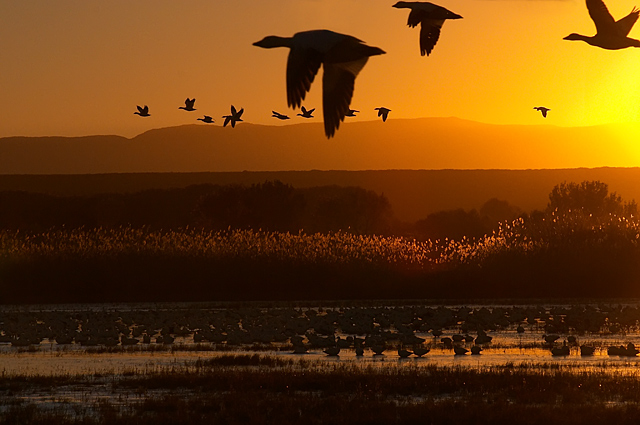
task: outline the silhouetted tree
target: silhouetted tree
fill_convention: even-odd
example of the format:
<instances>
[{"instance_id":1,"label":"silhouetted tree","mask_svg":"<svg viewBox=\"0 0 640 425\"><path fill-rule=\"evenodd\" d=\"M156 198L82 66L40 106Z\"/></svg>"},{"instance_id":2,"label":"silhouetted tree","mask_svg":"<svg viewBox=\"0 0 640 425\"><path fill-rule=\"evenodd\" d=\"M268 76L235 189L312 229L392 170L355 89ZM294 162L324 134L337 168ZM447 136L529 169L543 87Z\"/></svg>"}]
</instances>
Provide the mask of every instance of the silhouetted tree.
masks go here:
<instances>
[{"instance_id":1,"label":"silhouetted tree","mask_svg":"<svg viewBox=\"0 0 640 425\"><path fill-rule=\"evenodd\" d=\"M496 199L498 198L492 198L483 204L479 211L480 216L481 216L488 228L494 228L497 223L513 220L522 214L522 211L518 207L510 205L507 201Z\"/></svg>"},{"instance_id":2,"label":"silhouetted tree","mask_svg":"<svg viewBox=\"0 0 640 425\"><path fill-rule=\"evenodd\" d=\"M609 194L608 189L608 185L599 181L584 181L580 183L568 183L564 182L555 186L549 196L549 202L545 211L549 213L557 210L560 213L564 213L574 210L582 210L585 214L590 214L597 217L609 214L625 215L637 213L637 205L634 200L630 203L623 203L621 197L614 192Z\"/></svg>"},{"instance_id":3,"label":"silhouetted tree","mask_svg":"<svg viewBox=\"0 0 640 425\"><path fill-rule=\"evenodd\" d=\"M446 238L458 240L464 237L471 238L481 237L487 233L487 228L477 211L474 209L468 212L461 209L442 211L430 214L424 219L417 221L415 226L417 234L424 239L429 239L433 240Z\"/></svg>"},{"instance_id":4,"label":"silhouetted tree","mask_svg":"<svg viewBox=\"0 0 640 425\"><path fill-rule=\"evenodd\" d=\"M245 228L260 229L272 231L288 231L297 232L301 226L300 219L305 203L304 198L291 186L278 181L268 181L262 184L255 184L250 187L235 185L219 186L211 193L202 197L198 204L197 208L204 223L215 229L238 228Z\"/></svg>"},{"instance_id":5,"label":"silhouetted tree","mask_svg":"<svg viewBox=\"0 0 640 425\"><path fill-rule=\"evenodd\" d=\"M359 234L385 234L389 232L393 216L391 207L387 198L372 191L357 187L341 187L333 185L329 186L316 187L302 190L307 201L307 207L304 222L304 230L310 232L348 231Z\"/></svg>"}]
</instances>

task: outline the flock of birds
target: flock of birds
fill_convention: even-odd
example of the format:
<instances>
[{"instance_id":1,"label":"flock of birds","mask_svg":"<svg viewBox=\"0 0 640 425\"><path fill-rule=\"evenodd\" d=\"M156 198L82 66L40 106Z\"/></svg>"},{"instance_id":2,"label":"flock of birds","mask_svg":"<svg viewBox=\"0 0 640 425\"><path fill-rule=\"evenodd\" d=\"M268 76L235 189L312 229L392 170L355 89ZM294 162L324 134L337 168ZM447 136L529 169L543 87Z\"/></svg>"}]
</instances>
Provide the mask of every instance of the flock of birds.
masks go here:
<instances>
[{"instance_id":1,"label":"flock of birds","mask_svg":"<svg viewBox=\"0 0 640 425\"><path fill-rule=\"evenodd\" d=\"M302 104L321 65L323 69L323 114L325 135L330 139L346 117L351 116L357 111L350 109L356 78L370 56L386 54L381 48L366 45L363 41L352 36L323 29L299 32L290 37L268 36L252 44L266 49L285 47L290 49L286 70L286 81L287 103L290 108L301 108L303 118L312 118L313 109L307 111ZM568 40L581 40L591 45L605 49L614 50L632 47L640 47L640 41L627 36L640 15L640 11L636 7L625 17L615 21L602 0L585 0L588 12L596 27L596 33L593 37L572 33L563 39ZM459 15L441 6L428 2L415 2L399 1L391 7L402 9L409 9L408 26L412 28L421 25L419 41L421 56L430 55L440 36L442 26L446 20L463 19ZM237 110L231 105L231 115L225 115L224 127L230 123L233 128L236 122L240 121L244 109ZM390 109L383 107L377 107L378 115L383 121L387 119ZM195 99L187 98L182 109L193 112ZM150 116L148 106L138 107L136 114L145 117ZM281 120L291 119L287 115L272 111L272 117ZM545 118L550 109L542 106L535 107ZM214 123L213 119L207 115L198 119L206 123Z\"/></svg>"}]
</instances>

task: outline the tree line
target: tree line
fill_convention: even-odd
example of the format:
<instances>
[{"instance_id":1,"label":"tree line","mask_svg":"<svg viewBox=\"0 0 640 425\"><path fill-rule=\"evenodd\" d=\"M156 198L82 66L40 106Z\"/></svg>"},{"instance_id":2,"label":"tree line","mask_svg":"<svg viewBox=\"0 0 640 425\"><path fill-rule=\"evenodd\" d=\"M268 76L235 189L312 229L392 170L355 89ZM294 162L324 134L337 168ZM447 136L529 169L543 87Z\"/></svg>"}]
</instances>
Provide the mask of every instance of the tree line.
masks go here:
<instances>
[{"instance_id":1,"label":"tree line","mask_svg":"<svg viewBox=\"0 0 640 425\"><path fill-rule=\"evenodd\" d=\"M304 188L296 188L276 180L248 186L235 184L227 185L204 184L172 189L156 189L127 194L106 194L64 197L38 193L10 191L0 192L0 228L41 231L52 228L105 227L110 228L124 226L170 229L193 227L213 230L246 229L297 233L301 231L309 233L344 231L361 234L397 235L411 237L422 240L474 238L490 233L502 222L524 217L528 220L538 220L554 212L580 211L594 215L615 214L629 216L638 213L635 201L625 202L615 193L609 193L607 184L596 181L587 181L580 183L561 183L555 186L549 195L549 202L545 210L526 213L504 200L490 199L477 210L458 209L433 213L414 223L402 223L394 216L391 205L385 196L359 187L323 186Z\"/></svg>"}]
</instances>

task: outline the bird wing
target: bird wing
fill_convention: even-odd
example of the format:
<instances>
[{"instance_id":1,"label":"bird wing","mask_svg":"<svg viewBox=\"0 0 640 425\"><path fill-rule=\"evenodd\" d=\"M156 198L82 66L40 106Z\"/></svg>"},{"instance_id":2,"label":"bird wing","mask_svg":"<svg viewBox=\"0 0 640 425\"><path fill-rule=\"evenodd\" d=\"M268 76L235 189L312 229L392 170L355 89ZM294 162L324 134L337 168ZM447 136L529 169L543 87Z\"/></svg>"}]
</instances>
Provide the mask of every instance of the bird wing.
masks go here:
<instances>
[{"instance_id":1,"label":"bird wing","mask_svg":"<svg viewBox=\"0 0 640 425\"><path fill-rule=\"evenodd\" d=\"M322 62L322 54L314 49L306 49L298 47L293 47L288 55L286 75L287 95L288 106L295 108L300 106L306 94L309 90Z\"/></svg>"},{"instance_id":2,"label":"bird wing","mask_svg":"<svg viewBox=\"0 0 640 425\"><path fill-rule=\"evenodd\" d=\"M233 117L235 117L237 113L236 109L232 104L231 107L231 113Z\"/></svg>"},{"instance_id":3,"label":"bird wing","mask_svg":"<svg viewBox=\"0 0 640 425\"><path fill-rule=\"evenodd\" d=\"M223 126L224 127L226 127L229 122L231 121L231 116L224 116L222 117L226 119L225 120Z\"/></svg>"},{"instance_id":4,"label":"bird wing","mask_svg":"<svg viewBox=\"0 0 640 425\"><path fill-rule=\"evenodd\" d=\"M315 111L315 108L309 110L307 110L307 114L310 115Z\"/></svg>"},{"instance_id":5,"label":"bird wing","mask_svg":"<svg viewBox=\"0 0 640 425\"><path fill-rule=\"evenodd\" d=\"M431 52L439 39L441 28L445 20L423 20L421 27L420 36L420 46L421 54L423 57L426 53L427 57Z\"/></svg>"},{"instance_id":6,"label":"bird wing","mask_svg":"<svg viewBox=\"0 0 640 425\"><path fill-rule=\"evenodd\" d=\"M244 108L242 108L236 113L234 113L234 118L237 120L239 120L241 117L244 111Z\"/></svg>"},{"instance_id":7,"label":"bird wing","mask_svg":"<svg viewBox=\"0 0 640 425\"><path fill-rule=\"evenodd\" d=\"M417 25L421 23L423 19L427 18L427 14L424 10L418 9L411 9L411 11L409 15L407 25L412 28L416 27Z\"/></svg>"},{"instance_id":8,"label":"bird wing","mask_svg":"<svg viewBox=\"0 0 640 425\"><path fill-rule=\"evenodd\" d=\"M348 113L350 104L353 94L356 76L366 63L368 58L365 57L355 61L324 64L323 87L323 110L325 133L328 138L332 137L347 113Z\"/></svg>"},{"instance_id":9,"label":"bird wing","mask_svg":"<svg viewBox=\"0 0 640 425\"><path fill-rule=\"evenodd\" d=\"M607 33L612 31L612 29L615 25L614 19L608 10L606 6L602 0L586 0L586 4L589 14L595 25L597 33Z\"/></svg>"},{"instance_id":10,"label":"bird wing","mask_svg":"<svg viewBox=\"0 0 640 425\"><path fill-rule=\"evenodd\" d=\"M640 14L640 10L634 8L626 17L622 18L615 23L616 26L619 31L626 36L630 31L638 19Z\"/></svg>"}]
</instances>

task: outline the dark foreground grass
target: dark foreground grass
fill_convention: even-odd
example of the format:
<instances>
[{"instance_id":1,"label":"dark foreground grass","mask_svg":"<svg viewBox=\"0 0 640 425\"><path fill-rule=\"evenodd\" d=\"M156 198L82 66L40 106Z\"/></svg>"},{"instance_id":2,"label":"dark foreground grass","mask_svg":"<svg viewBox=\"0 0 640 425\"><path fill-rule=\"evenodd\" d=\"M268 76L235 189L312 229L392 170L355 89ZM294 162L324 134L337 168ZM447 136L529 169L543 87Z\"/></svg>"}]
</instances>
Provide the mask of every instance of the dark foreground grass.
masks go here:
<instances>
[{"instance_id":1,"label":"dark foreground grass","mask_svg":"<svg viewBox=\"0 0 640 425\"><path fill-rule=\"evenodd\" d=\"M420 242L405 238L357 235L344 232L308 235L245 230L215 232L193 229L161 231L130 228L106 229L59 229L37 234L0 231L0 304L75 303L105 302L256 301L403 299L572 298L603 298L640 297L640 220L613 216L596 218L575 213L567 216L552 215L542 220L517 220L482 238L470 240Z\"/></svg>"},{"instance_id":2,"label":"dark foreground grass","mask_svg":"<svg viewBox=\"0 0 640 425\"><path fill-rule=\"evenodd\" d=\"M322 364L318 362L281 360L266 356L248 355L227 355L213 361L206 361L150 373L132 373L103 380L94 385L107 385L118 397L73 410L47 407L20 400L21 396L53 383L36 377L2 378L14 382L9 392L6 385L1 387L0 424L198 424L202 423L245 424L437 424L582 424L599 423L634 424L640 421L640 382L635 375L620 375L602 368L590 371L577 371L568 367L539 367L528 365L507 365L479 370L456 367L417 367L405 362L392 365L363 367L346 364ZM124 403L122 394L135 394L131 401ZM91 379L83 384L84 391L90 391Z\"/></svg>"}]
</instances>

